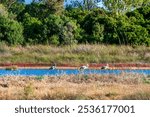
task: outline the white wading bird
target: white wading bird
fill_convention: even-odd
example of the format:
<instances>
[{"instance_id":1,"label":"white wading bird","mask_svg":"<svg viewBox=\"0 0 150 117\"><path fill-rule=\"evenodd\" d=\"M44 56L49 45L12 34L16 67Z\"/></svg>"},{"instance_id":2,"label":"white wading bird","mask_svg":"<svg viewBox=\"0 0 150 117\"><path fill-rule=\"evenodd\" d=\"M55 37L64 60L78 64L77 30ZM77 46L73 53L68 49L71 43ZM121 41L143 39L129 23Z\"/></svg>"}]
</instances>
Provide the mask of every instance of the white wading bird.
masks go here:
<instances>
[{"instance_id":1,"label":"white wading bird","mask_svg":"<svg viewBox=\"0 0 150 117\"><path fill-rule=\"evenodd\" d=\"M52 70L56 69L56 64L54 62L49 69L53 69Z\"/></svg>"},{"instance_id":2,"label":"white wading bird","mask_svg":"<svg viewBox=\"0 0 150 117\"><path fill-rule=\"evenodd\" d=\"M106 66L102 66L101 69L110 69L109 66L109 64L106 64Z\"/></svg>"},{"instance_id":3,"label":"white wading bird","mask_svg":"<svg viewBox=\"0 0 150 117\"><path fill-rule=\"evenodd\" d=\"M87 64L88 65L84 65L80 67L80 70L88 69L89 65Z\"/></svg>"}]
</instances>

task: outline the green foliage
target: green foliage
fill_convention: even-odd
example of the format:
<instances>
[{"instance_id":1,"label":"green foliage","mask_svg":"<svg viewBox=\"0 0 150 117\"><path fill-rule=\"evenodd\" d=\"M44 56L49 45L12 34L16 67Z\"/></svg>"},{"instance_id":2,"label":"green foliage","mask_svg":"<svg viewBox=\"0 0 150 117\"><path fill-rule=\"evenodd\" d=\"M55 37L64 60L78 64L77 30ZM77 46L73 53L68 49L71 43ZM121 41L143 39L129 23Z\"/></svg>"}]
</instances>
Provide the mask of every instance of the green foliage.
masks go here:
<instances>
[{"instance_id":1,"label":"green foliage","mask_svg":"<svg viewBox=\"0 0 150 117\"><path fill-rule=\"evenodd\" d=\"M84 22L84 18L90 13L90 11L84 10L84 11L78 8L72 8L74 9L66 10L65 15L76 20L77 22L78 23L82 26Z\"/></svg>"},{"instance_id":2,"label":"green foliage","mask_svg":"<svg viewBox=\"0 0 150 117\"><path fill-rule=\"evenodd\" d=\"M145 21L142 13L141 15L138 11L139 10L136 10L132 12L128 12L126 15L130 18L128 19L131 20L132 24L138 24L139 25L144 23Z\"/></svg>"},{"instance_id":3,"label":"green foliage","mask_svg":"<svg viewBox=\"0 0 150 117\"><path fill-rule=\"evenodd\" d=\"M64 6L64 0L42 0L44 4L48 7L48 10L49 8L51 12L55 14L61 14L63 10Z\"/></svg>"},{"instance_id":4,"label":"green foliage","mask_svg":"<svg viewBox=\"0 0 150 117\"><path fill-rule=\"evenodd\" d=\"M105 43L116 44L134 45L148 45L148 47L150 43L149 38L150 40L149 35L149 34L146 28L142 27L137 20L138 19L133 19L133 22L129 23L128 20L131 18L124 17L120 16L122 17L113 18L109 17L107 21L106 19L105 32L106 32L105 34L104 41Z\"/></svg>"},{"instance_id":5,"label":"green foliage","mask_svg":"<svg viewBox=\"0 0 150 117\"><path fill-rule=\"evenodd\" d=\"M132 11L132 10L140 7L144 4L147 5L148 4L147 0L116 0L118 1L114 0L102 0L103 4L106 8L107 10L113 14L117 15L121 15L127 12Z\"/></svg>"},{"instance_id":6,"label":"green foliage","mask_svg":"<svg viewBox=\"0 0 150 117\"><path fill-rule=\"evenodd\" d=\"M63 24L62 29L60 33L60 40L61 38L60 42L65 45L70 45L78 43L77 42L77 38L81 35L78 33L80 33L78 29L79 28L76 23L76 22L72 20L67 17L62 17L63 22L64 20Z\"/></svg>"},{"instance_id":7,"label":"green foliage","mask_svg":"<svg viewBox=\"0 0 150 117\"><path fill-rule=\"evenodd\" d=\"M37 18L30 16L27 12L24 16L23 22L22 22L24 27L24 31L25 43L34 44L41 43L43 41L44 37L43 33L45 32L43 30L44 28L41 21Z\"/></svg>"},{"instance_id":8,"label":"green foliage","mask_svg":"<svg viewBox=\"0 0 150 117\"><path fill-rule=\"evenodd\" d=\"M11 45L15 45L22 44L24 39L23 36L23 28L21 24L14 20L6 18L2 16L0 16L0 41L6 42L7 44Z\"/></svg>"},{"instance_id":9,"label":"green foliage","mask_svg":"<svg viewBox=\"0 0 150 117\"><path fill-rule=\"evenodd\" d=\"M8 9L9 13L14 15L15 17L16 18L19 14L20 16L20 14L25 8L25 4L17 2L13 3L15 4L12 4L10 8Z\"/></svg>"},{"instance_id":10,"label":"green foliage","mask_svg":"<svg viewBox=\"0 0 150 117\"><path fill-rule=\"evenodd\" d=\"M50 15L49 17L45 19L45 23L46 27L47 37L46 39L48 39L47 42L50 42L52 44L54 40L54 37L53 37L55 34L55 43L58 39L59 36L59 42L60 44L71 45L77 43L77 40L76 40L79 35L79 33L78 26L77 26L75 21L72 20L67 17L64 16L62 17L55 15ZM57 34L57 38L56 40L56 36ZM58 45L58 42L57 43Z\"/></svg>"},{"instance_id":11,"label":"green foliage","mask_svg":"<svg viewBox=\"0 0 150 117\"><path fill-rule=\"evenodd\" d=\"M131 27L132 29L130 30L134 30L135 34L133 35L136 35L137 37L134 36L134 39L132 39L136 42L134 43L138 43L139 46L141 43L149 46L150 44L150 8L149 6L145 6L143 7L142 7L138 9L133 11L126 14L132 22L132 27ZM131 33L130 36L131 38Z\"/></svg>"},{"instance_id":12,"label":"green foliage","mask_svg":"<svg viewBox=\"0 0 150 117\"><path fill-rule=\"evenodd\" d=\"M86 36L85 34L86 42L91 43L102 43L104 38L104 22L103 20L105 15L104 11L101 10L101 9L97 10L98 9L94 10L85 17L83 27L84 31L85 29Z\"/></svg>"},{"instance_id":13,"label":"green foliage","mask_svg":"<svg viewBox=\"0 0 150 117\"><path fill-rule=\"evenodd\" d=\"M139 12L139 13L143 15L144 19L150 20L150 5L148 6L142 7L136 10Z\"/></svg>"},{"instance_id":14,"label":"green foliage","mask_svg":"<svg viewBox=\"0 0 150 117\"><path fill-rule=\"evenodd\" d=\"M148 40L150 40L148 32L144 27L137 25L130 25L123 27L124 28L120 31L122 31L124 35L123 36L125 40L126 38L127 44L134 45L150 45L150 41Z\"/></svg>"},{"instance_id":15,"label":"green foliage","mask_svg":"<svg viewBox=\"0 0 150 117\"><path fill-rule=\"evenodd\" d=\"M39 76L35 77L36 80L40 80L44 79L44 76Z\"/></svg>"},{"instance_id":16,"label":"green foliage","mask_svg":"<svg viewBox=\"0 0 150 117\"><path fill-rule=\"evenodd\" d=\"M97 0L95 1L93 0L85 0L73 2L70 7L66 8L65 13L64 11L63 0L38 0L38 2L33 1L32 3L27 5L23 4L24 0L6 0L1 1L0 8L0 41L10 45L27 44L42 44L65 45L71 45L79 43L88 43L92 44L98 43L111 44L138 45L143 45L150 46L150 11L149 0L137 0L133 2L133 0L124 0L120 1L110 0L102 0L104 8L97 8L96 3L100 1Z\"/></svg>"},{"instance_id":17,"label":"green foliage","mask_svg":"<svg viewBox=\"0 0 150 117\"><path fill-rule=\"evenodd\" d=\"M98 24L100 23L95 23L92 28L93 28L93 37L96 42L102 42L104 37L103 33L104 29L104 25Z\"/></svg>"},{"instance_id":18,"label":"green foliage","mask_svg":"<svg viewBox=\"0 0 150 117\"><path fill-rule=\"evenodd\" d=\"M50 44L57 45L58 45L60 44L59 40L59 36L57 35L53 35L49 38L52 38L50 40Z\"/></svg>"},{"instance_id":19,"label":"green foliage","mask_svg":"<svg viewBox=\"0 0 150 117\"><path fill-rule=\"evenodd\" d=\"M8 12L6 8L5 8L3 4L0 4L0 15L4 17L8 17Z\"/></svg>"},{"instance_id":20,"label":"green foliage","mask_svg":"<svg viewBox=\"0 0 150 117\"><path fill-rule=\"evenodd\" d=\"M150 84L150 78L149 77L141 79L143 80L143 83Z\"/></svg>"},{"instance_id":21,"label":"green foliage","mask_svg":"<svg viewBox=\"0 0 150 117\"><path fill-rule=\"evenodd\" d=\"M25 8L17 17L19 21L22 21L25 14L27 13L32 17L38 18L40 20L44 20L48 15L52 13L52 11L45 6L47 5L35 3L31 3L33 4L29 4L25 6Z\"/></svg>"},{"instance_id":22,"label":"green foliage","mask_svg":"<svg viewBox=\"0 0 150 117\"><path fill-rule=\"evenodd\" d=\"M28 83L30 84L26 84L28 85L24 87L23 95L24 97L22 98L27 99L31 99L29 98L33 97L34 92L34 88L32 83Z\"/></svg>"}]
</instances>

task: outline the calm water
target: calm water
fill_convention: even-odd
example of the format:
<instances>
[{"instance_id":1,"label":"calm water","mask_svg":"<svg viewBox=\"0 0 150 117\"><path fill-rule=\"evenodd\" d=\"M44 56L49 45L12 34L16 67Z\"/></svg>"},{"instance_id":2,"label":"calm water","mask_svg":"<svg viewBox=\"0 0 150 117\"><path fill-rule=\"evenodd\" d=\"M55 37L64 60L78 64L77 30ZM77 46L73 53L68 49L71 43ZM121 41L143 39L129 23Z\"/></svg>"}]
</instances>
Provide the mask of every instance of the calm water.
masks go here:
<instances>
[{"instance_id":1,"label":"calm water","mask_svg":"<svg viewBox=\"0 0 150 117\"><path fill-rule=\"evenodd\" d=\"M33 75L38 76L49 75L47 76L56 75L68 74L66 75L75 74L116 74L116 75L121 73L123 72L141 74L150 75L150 69L146 70L139 69L137 70L106 70L96 69L98 70L93 69L89 69L82 71L80 71L76 69L57 69L53 70L45 69L21 69L13 71L9 70L0 69L0 76L10 75L14 75L29 76Z\"/></svg>"}]
</instances>

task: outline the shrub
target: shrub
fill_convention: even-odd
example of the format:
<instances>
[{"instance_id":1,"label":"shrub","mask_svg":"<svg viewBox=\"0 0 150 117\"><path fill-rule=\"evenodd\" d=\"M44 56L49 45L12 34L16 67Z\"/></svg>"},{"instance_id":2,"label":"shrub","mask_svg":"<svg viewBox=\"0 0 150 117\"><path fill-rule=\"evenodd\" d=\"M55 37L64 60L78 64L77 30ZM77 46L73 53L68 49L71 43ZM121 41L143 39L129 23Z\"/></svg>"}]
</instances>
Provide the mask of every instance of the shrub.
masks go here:
<instances>
[{"instance_id":1,"label":"shrub","mask_svg":"<svg viewBox=\"0 0 150 117\"><path fill-rule=\"evenodd\" d=\"M65 16L61 17L56 15L51 15L47 18L46 18L44 23L46 27L45 29L47 30L45 31L47 35L46 39L47 41L45 42L50 42L48 43L53 44L54 38L55 36L55 41L56 43L56 40L58 45L58 41L56 37L59 37L59 43L65 45L71 45L77 43L77 40L76 39L80 36L79 32L80 33L78 29L79 28L76 24L76 22L72 20L67 17L63 17ZM48 38L51 37L53 38Z\"/></svg>"},{"instance_id":2,"label":"shrub","mask_svg":"<svg viewBox=\"0 0 150 117\"><path fill-rule=\"evenodd\" d=\"M148 32L149 31L145 30L147 29L139 25L131 25L130 24L123 26L119 27L117 31L121 33L120 37L121 39L121 35L122 37L121 41L123 41L124 38L124 42L125 44L136 45L148 45L148 46L150 45L150 41L148 40L150 40Z\"/></svg>"},{"instance_id":3,"label":"shrub","mask_svg":"<svg viewBox=\"0 0 150 117\"><path fill-rule=\"evenodd\" d=\"M71 10L67 10L65 13L66 16L71 18L72 19L76 20L79 25L82 26L84 23L84 19L90 12L86 10L82 10L79 8L72 8Z\"/></svg>"},{"instance_id":4,"label":"shrub","mask_svg":"<svg viewBox=\"0 0 150 117\"><path fill-rule=\"evenodd\" d=\"M71 20L67 17L62 17L62 19L64 22L62 27L63 27L60 33L60 40L61 38L60 42L65 45L69 45L76 44L77 43L77 39L79 36L80 35L79 32L78 28L79 28L76 23L75 21Z\"/></svg>"},{"instance_id":5,"label":"shrub","mask_svg":"<svg viewBox=\"0 0 150 117\"><path fill-rule=\"evenodd\" d=\"M27 12L24 16L23 23L22 21L24 28L24 35L25 39L26 39L24 43L35 44L39 43L43 43L44 37L45 37L44 32L44 27L41 21L39 20L37 19L39 18L31 17Z\"/></svg>"},{"instance_id":6,"label":"shrub","mask_svg":"<svg viewBox=\"0 0 150 117\"><path fill-rule=\"evenodd\" d=\"M32 83L28 83L30 84L26 84L28 85L24 87L23 94L23 99L27 99L25 100L32 98L33 98L34 90L33 84Z\"/></svg>"},{"instance_id":7,"label":"shrub","mask_svg":"<svg viewBox=\"0 0 150 117\"><path fill-rule=\"evenodd\" d=\"M22 22L24 18L24 16L26 13L30 15L31 17L38 18L38 19L43 21L49 14L51 14L52 11L45 6L47 5L35 3L32 3L30 4L25 5L25 7L22 11L22 12L19 13L17 17L18 20ZM14 5L15 8L14 8L15 12L14 10L15 13L17 11L15 10L16 7L19 7L17 4L15 7ZM21 4L20 6L21 7Z\"/></svg>"},{"instance_id":8,"label":"shrub","mask_svg":"<svg viewBox=\"0 0 150 117\"><path fill-rule=\"evenodd\" d=\"M15 45L22 44L24 39L23 36L23 28L21 24L16 21L12 19L6 18L2 16L0 16L0 41L3 41L10 45Z\"/></svg>"},{"instance_id":9,"label":"shrub","mask_svg":"<svg viewBox=\"0 0 150 117\"><path fill-rule=\"evenodd\" d=\"M44 76L36 76L35 79L38 80L43 80L44 78Z\"/></svg>"},{"instance_id":10,"label":"shrub","mask_svg":"<svg viewBox=\"0 0 150 117\"><path fill-rule=\"evenodd\" d=\"M60 44L59 40L59 36L57 35L52 35L50 38L50 42L48 42L54 45L59 45Z\"/></svg>"},{"instance_id":11,"label":"shrub","mask_svg":"<svg viewBox=\"0 0 150 117\"><path fill-rule=\"evenodd\" d=\"M99 9L100 10L94 10L86 16L84 20L83 29L84 29L86 34L85 37L87 39L86 41L90 43L102 43L104 38L104 26L105 22L104 19L106 15L105 14L103 10Z\"/></svg>"}]
</instances>

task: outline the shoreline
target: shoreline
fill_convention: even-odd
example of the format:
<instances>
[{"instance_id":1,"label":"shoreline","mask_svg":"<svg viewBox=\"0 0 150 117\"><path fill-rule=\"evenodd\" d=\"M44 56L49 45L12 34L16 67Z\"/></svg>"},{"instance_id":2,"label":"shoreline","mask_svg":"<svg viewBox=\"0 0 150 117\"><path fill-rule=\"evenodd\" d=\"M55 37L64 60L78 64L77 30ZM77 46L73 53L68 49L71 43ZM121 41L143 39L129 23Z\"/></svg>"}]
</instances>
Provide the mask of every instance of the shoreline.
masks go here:
<instances>
[{"instance_id":1,"label":"shoreline","mask_svg":"<svg viewBox=\"0 0 150 117\"><path fill-rule=\"evenodd\" d=\"M49 69L51 65L52 64L39 64L25 63L27 64L22 63L18 63L12 64L14 63L10 64L11 63L7 64L0 64L0 69L5 69L9 67L10 67L10 68L15 66L18 69ZM110 70L117 69L134 69L132 70L137 69L150 69L150 64L148 63L143 63L143 64L141 63L137 64L136 62L135 64L129 63L109 63ZM80 67L81 66L85 64L81 64L80 66L74 66L67 64L61 64L63 65L59 65L58 64L57 69L79 69ZM103 63L100 64L92 63L90 64L89 65L89 69L101 69L101 67L107 65Z\"/></svg>"}]
</instances>

